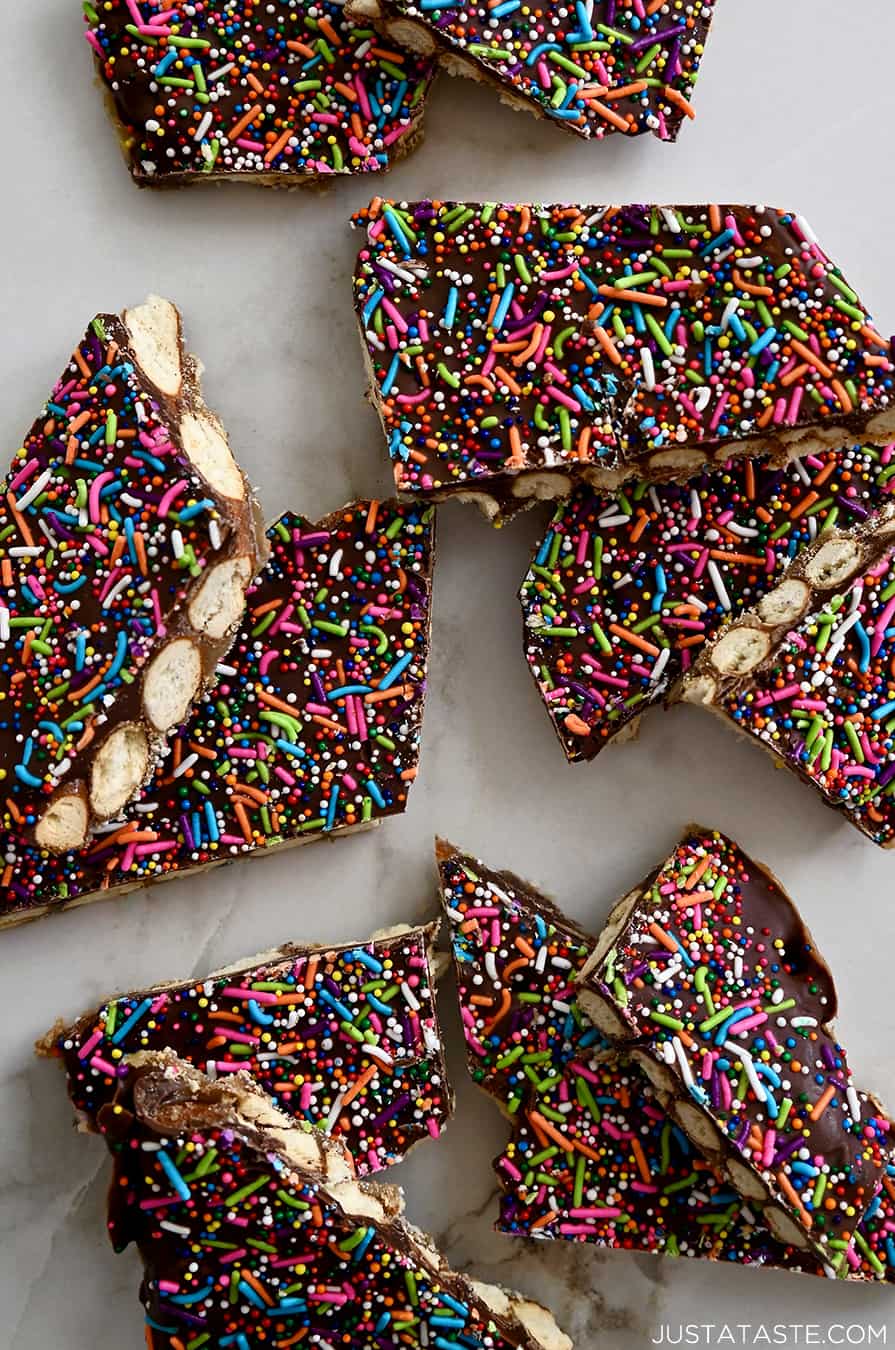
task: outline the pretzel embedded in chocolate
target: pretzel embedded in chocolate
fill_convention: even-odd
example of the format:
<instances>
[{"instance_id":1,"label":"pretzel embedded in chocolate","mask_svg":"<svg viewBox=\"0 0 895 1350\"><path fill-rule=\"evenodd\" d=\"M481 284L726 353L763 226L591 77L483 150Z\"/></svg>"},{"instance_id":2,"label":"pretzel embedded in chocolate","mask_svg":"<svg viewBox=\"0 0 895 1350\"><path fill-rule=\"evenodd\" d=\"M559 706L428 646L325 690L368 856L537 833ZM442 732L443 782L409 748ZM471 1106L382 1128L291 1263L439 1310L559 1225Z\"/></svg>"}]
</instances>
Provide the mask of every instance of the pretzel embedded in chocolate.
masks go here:
<instances>
[{"instance_id":1,"label":"pretzel embedded in chocolate","mask_svg":"<svg viewBox=\"0 0 895 1350\"><path fill-rule=\"evenodd\" d=\"M4 687L4 830L32 837L38 846L56 854L84 845L98 826L118 815L151 775L169 733L186 717L227 650L244 610L246 589L268 554L256 503L220 424L201 399L198 364L184 349L180 314L170 302L154 297L138 308L94 319L13 461L6 483L0 551L0 678Z\"/></svg>"},{"instance_id":2,"label":"pretzel embedded in chocolate","mask_svg":"<svg viewBox=\"0 0 895 1350\"><path fill-rule=\"evenodd\" d=\"M217 668L217 684L170 740L170 751L131 808L82 851L50 856L16 830L5 837L5 868L0 879L0 928L207 867L369 827L405 809L418 766L429 648L434 547L434 507L363 500L314 522L287 512L269 528L271 557L248 594L246 615L226 660Z\"/></svg>"},{"instance_id":3,"label":"pretzel embedded in chocolate","mask_svg":"<svg viewBox=\"0 0 895 1350\"><path fill-rule=\"evenodd\" d=\"M533 11L516 0L503 0L500 5L467 4L459 8L448 0L348 0L347 13L358 21L373 21L388 39L424 57L434 58L451 74L475 79L494 87L503 102L517 110L530 112L582 138L600 140L613 133L632 135L651 133L663 141L674 141L685 119L695 115L690 101L714 12L715 0L680 0L647 6L603 0L570 8L550 2Z\"/></svg>"},{"instance_id":4,"label":"pretzel embedded in chocolate","mask_svg":"<svg viewBox=\"0 0 895 1350\"><path fill-rule=\"evenodd\" d=\"M359 1176L376 1172L400 1161L420 1140L438 1137L453 1108L435 1002L434 947L438 924L420 928L396 927L363 942L330 947L291 944L195 981L165 984L114 998L67 1026L59 1022L38 1046L39 1053L60 1058L66 1070L70 1099L85 1128L96 1130L98 1113L113 1100L132 1053L165 1050L219 1078L241 1069L250 1073L282 1113L321 1128L327 1136L344 1141Z\"/></svg>"},{"instance_id":5,"label":"pretzel embedded in chocolate","mask_svg":"<svg viewBox=\"0 0 895 1350\"><path fill-rule=\"evenodd\" d=\"M426 1344L446 1347L485 1343L495 1350L572 1350L547 1310L521 1296L452 1272L427 1237L402 1218L403 1198L398 1188L354 1181L343 1147L281 1115L244 1073L216 1083L169 1055L137 1055L115 1106L104 1107L101 1120L116 1166L109 1199L109 1231L117 1251L135 1242L145 1267L141 1296L148 1318L147 1339L150 1350L163 1350L202 1336L247 1347L268 1341L273 1316L281 1341L311 1339L366 1350L384 1337L399 1337L406 1322ZM167 1199L163 1210L153 1203L161 1187Z\"/></svg>"},{"instance_id":6,"label":"pretzel embedded in chocolate","mask_svg":"<svg viewBox=\"0 0 895 1350\"><path fill-rule=\"evenodd\" d=\"M355 303L369 370L371 399L382 420L399 494L474 500L498 523L543 497L562 497L581 482L609 491L632 479L651 482L686 481L708 465L761 454L775 463L856 443L883 445L895 438L892 344L876 331L859 299L800 215L759 205L613 206L377 201L354 219L365 234L355 273Z\"/></svg>"},{"instance_id":7,"label":"pretzel embedded in chocolate","mask_svg":"<svg viewBox=\"0 0 895 1350\"><path fill-rule=\"evenodd\" d=\"M825 801L871 839L886 848L895 844L895 758L892 737L895 715L895 678L891 669L895 583L895 510L890 506L848 532L826 531L817 543L798 555L780 584L709 643L692 670L685 675L671 696L710 707L735 729L755 739L777 759L821 792Z\"/></svg>"},{"instance_id":8,"label":"pretzel embedded in chocolate","mask_svg":"<svg viewBox=\"0 0 895 1350\"><path fill-rule=\"evenodd\" d=\"M780 1241L832 1264L853 1247L856 1226L873 1206L892 1156L888 1123L874 1099L854 1087L845 1052L830 1028L838 1007L832 978L794 905L773 876L721 833L692 826L669 858L617 904L579 980L579 1002L606 1037L623 1045L650 1080L664 1108L712 1164L750 1204L761 1208L763 1222Z\"/></svg>"}]
</instances>

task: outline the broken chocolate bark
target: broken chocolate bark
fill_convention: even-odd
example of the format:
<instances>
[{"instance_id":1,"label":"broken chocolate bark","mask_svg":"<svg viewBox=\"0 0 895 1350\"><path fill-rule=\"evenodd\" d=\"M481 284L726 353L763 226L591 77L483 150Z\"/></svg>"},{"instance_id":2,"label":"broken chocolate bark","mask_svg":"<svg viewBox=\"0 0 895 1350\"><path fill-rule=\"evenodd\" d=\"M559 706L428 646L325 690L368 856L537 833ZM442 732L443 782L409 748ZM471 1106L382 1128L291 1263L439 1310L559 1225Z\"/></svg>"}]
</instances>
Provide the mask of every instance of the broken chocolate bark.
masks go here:
<instances>
[{"instance_id":1,"label":"broken chocolate bark","mask_svg":"<svg viewBox=\"0 0 895 1350\"><path fill-rule=\"evenodd\" d=\"M895 1198L895 1166L888 1164L881 1192L856 1228L853 1246L833 1240L824 1261L776 1242L744 1199L714 1172L663 1106L652 1086L623 1048L608 1043L583 1013L576 981L597 943L529 884L438 841L442 899L452 928L457 988L471 1077L502 1107L514 1131L494 1166L502 1191L498 1230L512 1236L585 1242L613 1248L703 1258L860 1280L895 1280L895 1248L889 1227Z\"/></svg>"},{"instance_id":2,"label":"broken chocolate bark","mask_svg":"<svg viewBox=\"0 0 895 1350\"><path fill-rule=\"evenodd\" d=\"M610 742L635 731L642 712L665 699L675 682L688 671L720 627L776 586L799 551L830 529L854 527L887 501L895 484L895 446L881 450L868 446L804 457L777 469L765 462L736 461L683 485L635 483L610 497L582 488L558 508L535 552L520 591L525 627L525 657L568 759L592 759Z\"/></svg>"},{"instance_id":3,"label":"broken chocolate bark","mask_svg":"<svg viewBox=\"0 0 895 1350\"><path fill-rule=\"evenodd\" d=\"M63 1060L70 1095L78 1117L90 1130L128 1072L128 1057L136 1052L169 1050L215 1079L246 1070L282 1113L314 1126L346 1145L359 1176L379 1171L401 1160L422 1139L438 1137L452 1108L435 1003L435 983L431 963L438 925L382 933L364 943L329 947L291 945L197 981L165 985L114 998L67 1027L58 1024L38 1049Z\"/></svg>"},{"instance_id":4,"label":"broken chocolate bark","mask_svg":"<svg viewBox=\"0 0 895 1350\"><path fill-rule=\"evenodd\" d=\"M248 595L246 614L227 660L217 668L217 684L171 740L171 751L128 812L85 850L54 856L40 850L17 830L6 833L0 927L201 868L365 827L404 810L417 767L426 684L434 539L433 508L366 501L352 504L316 523L286 513L270 529L271 557Z\"/></svg>"},{"instance_id":5,"label":"broken chocolate bark","mask_svg":"<svg viewBox=\"0 0 895 1350\"><path fill-rule=\"evenodd\" d=\"M0 642L3 648L3 827L54 853L82 846L102 823L116 816L150 777L168 734L184 719L231 643L245 606L245 589L266 557L266 543L250 488L233 457L222 427L201 401L196 361L184 351L180 316L172 304L154 297L138 309L95 318L17 453L7 476L0 543Z\"/></svg>"},{"instance_id":6,"label":"broken chocolate bark","mask_svg":"<svg viewBox=\"0 0 895 1350\"><path fill-rule=\"evenodd\" d=\"M779 1240L830 1264L853 1245L855 1230L879 1193L890 1157L889 1126L875 1100L854 1088L844 1048L836 1042L830 1025L838 1010L834 984L791 900L770 873L720 833L692 826L670 857L615 907L595 950L580 975L579 1000L586 1014L607 1037L624 1045L651 1082L662 1105L713 1166L750 1204L760 1208L763 1222Z\"/></svg>"},{"instance_id":7,"label":"broken chocolate bark","mask_svg":"<svg viewBox=\"0 0 895 1350\"><path fill-rule=\"evenodd\" d=\"M625 1054L606 1041L581 1010L575 982L597 943L528 884L439 842L439 864L443 902L453 930L453 951L469 1071L475 1082L501 1105L514 1130L494 1168L502 1189L499 1230L509 1235L588 1242L612 1248L790 1267L788 1256L726 1182L721 1182L660 1104L647 1079Z\"/></svg>"},{"instance_id":8,"label":"broken chocolate bark","mask_svg":"<svg viewBox=\"0 0 895 1350\"><path fill-rule=\"evenodd\" d=\"M895 843L895 764L892 735L895 724L895 678L891 668L895 610L895 522L891 506L847 533L831 532L796 558L782 582L708 645L693 668L680 682L676 697L708 706L739 731L752 737L791 770L820 791L825 801L876 843L888 847Z\"/></svg>"},{"instance_id":9,"label":"broken chocolate bark","mask_svg":"<svg viewBox=\"0 0 895 1350\"><path fill-rule=\"evenodd\" d=\"M350 16L374 22L389 40L436 59L450 72L490 84L509 106L548 119L582 138L600 140L615 132L630 135L649 133L664 141L675 141L684 119L695 115L690 101L713 15L715 0L677 0L645 6L637 0L598 0L569 7L551 3L534 12L517 0L502 0L498 5L458 5L455 0L347 0Z\"/></svg>"},{"instance_id":10,"label":"broken chocolate bark","mask_svg":"<svg viewBox=\"0 0 895 1350\"><path fill-rule=\"evenodd\" d=\"M577 483L612 489L629 480L686 481L707 464L763 454L774 463L859 442L884 446L895 434L891 343L877 333L861 302L800 215L771 208L747 206L559 206L377 201L354 219L366 235L355 272L355 302L369 367L371 398L382 420L399 494L473 499L498 523L541 497L563 496Z\"/></svg>"},{"instance_id":11,"label":"broken chocolate bark","mask_svg":"<svg viewBox=\"0 0 895 1350\"><path fill-rule=\"evenodd\" d=\"M435 67L399 47L383 42L368 25L350 23L342 6L329 0L266 3L261 11L251 0L172 8L163 0L111 0L85 6L86 32L134 181L143 186L178 186L232 180L268 186L314 185L337 176L385 170L420 140L425 99Z\"/></svg>"},{"instance_id":12,"label":"broken chocolate bark","mask_svg":"<svg viewBox=\"0 0 895 1350\"><path fill-rule=\"evenodd\" d=\"M548 1311L520 1296L452 1272L427 1238L402 1218L403 1198L397 1189L353 1180L347 1153L280 1114L244 1074L216 1084L175 1059L139 1055L115 1105L104 1106L101 1119L116 1166L109 1199L109 1233L118 1252L135 1242L145 1267L141 1298L145 1309L149 1350L222 1343L248 1350L269 1345L319 1344L366 1350L375 1345L398 1343L409 1333L420 1343L444 1348L486 1344L493 1350L572 1350Z\"/></svg>"}]
</instances>

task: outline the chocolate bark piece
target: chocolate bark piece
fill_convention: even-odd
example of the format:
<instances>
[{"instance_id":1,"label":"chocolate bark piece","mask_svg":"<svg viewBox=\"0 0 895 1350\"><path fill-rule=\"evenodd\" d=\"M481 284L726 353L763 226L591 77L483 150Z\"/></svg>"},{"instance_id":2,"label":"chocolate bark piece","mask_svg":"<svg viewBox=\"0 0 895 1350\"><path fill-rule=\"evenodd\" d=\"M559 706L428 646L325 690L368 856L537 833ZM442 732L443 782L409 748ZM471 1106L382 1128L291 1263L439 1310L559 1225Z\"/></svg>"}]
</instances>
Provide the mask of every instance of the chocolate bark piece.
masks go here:
<instances>
[{"instance_id":1,"label":"chocolate bark piece","mask_svg":"<svg viewBox=\"0 0 895 1350\"><path fill-rule=\"evenodd\" d=\"M895 436L891 343L877 334L856 294L821 249L808 224L794 213L756 206L559 206L376 201L354 221L367 234L355 271L355 302L369 369L371 398L382 420L399 494L472 498L498 523L542 497L564 496L578 482L610 490L631 479L678 482L733 457L767 456L774 464L857 442L883 446Z\"/></svg>"},{"instance_id":2,"label":"chocolate bark piece","mask_svg":"<svg viewBox=\"0 0 895 1350\"><path fill-rule=\"evenodd\" d=\"M2 722L3 829L22 833L53 853L83 846L100 824L117 815L151 776L168 734L182 722L229 647L245 607L245 589L266 558L266 542L252 492L230 449L222 426L201 400L198 364L184 350L180 314L170 302L154 297L135 309L94 319L14 458L5 483L0 540L0 641L4 715Z\"/></svg>"},{"instance_id":3,"label":"chocolate bark piece","mask_svg":"<svg viewBox=\"0 0 895 1350\"><path fill-rule=\"evenodd\" d=\"M695 116L690 101L713 15L715 0L681 0L649 6L605 0L571 9L551 3L536 14L512 0L490 8L482 3L460 8L444 0L348 0L349 15L376 23L387 38L439 63L453 75L465 76L491 85L509 106L548 119L582 138L599 140L616 132L634 136L650 132L663 141L674 141L685 118Z\"/></svg>"},{"instance_id":4,"label":"chocolate bark piece","mask_svg":"<svg viewBox=\"0 0 895 1350\"><path fill-rule=\"evenodd\" d=\"M798 552L826 529L863 523L892 493L893 446L882 451L866 446L794 460L778 469L765 462L736 461L683 485L638 483L609 497L583 487L560 506L535 551L520 592L524 620L526 659L566 756L572 761L594 758L608 743L635 733L643 711L666 698L677 680L686 674L719 628L778 584Z\"/></svg>"},{"instance_id":5,"label":"chocolate bark piece","mask_svg":"<svg viewBox=\"0 0 895 1350\"><path fill-rule=\"evenodd\" d=\"M457 988L471 1077L502 1107L514 1131L494 1166L502 1191L498 1231L513 1236L586 1242L611 1248L704 1258L861 1280L895 1279L895 1247L886 1229L895 1190L891 1179L856 1231L854 1249L829 1253L834 1265L777 1243L743 1199L714 1173L659 1102L655 1090L624 1050L607 1042L580 1010L576 980L597 943L533 886L438 841L442 899L452 928Z\"/></svg>"},{"instance_id":6,"label":"chocolate bark piece","mask_svg":"<svg viewBox=\"0 0 895 1350\"><path fill-rule=\"evenodd\" d=\"M344 175L386 170L421 140L423 112L435 66L381 40L368 25L350 23L341 5L328 0L273 0L261 10L249 0L171 7L163 0L112 0L85 8L86 34L133 179L140 186L181 186L207 182L236 181L274 187L316 185Z\"/></svg>"},{"instance_id":7,"label":"chocolate bark piece","mask_svg":"<svg viewBox=\"0 0 895 1350\"><path fill-rule=\"evenodd\" d=\"M109 1200L109 1234L117 1252L135 1242L145 1267L141 1295L147 1318L147 1343L154 1350L194 1343L234 1344L245 1350L276 1343L334 1344L364 1350L374 1345L400 1343L408 1331L424 1344L446 1347L486 1344L494 1350L572 1350L547 1310L520 1296L451 1271L430 1240L402 1217L403 1198L398 1188L354 1181L349 1159L337 1146L280 1114L245 1074L215 1084L181 1062L161 1056L139 1056L115 1106L104 1107L101 1120L115 1160Z\"/></svg>"},{"instance_id":8,"label":"chocolate bark piece","mask_svg":"<svg viewBox=\"0 0 895 1350\"><path fill-rule=\"evenodd\" d=\"M212 865L366 827L403 811L417 770L429 648L432 567L434 563L434 509L428 506L359 501L314 523L289 512L270 527L271 557L249 594L245 619L226 661L217 670L217 685L173 738L170 757L160 765L131 810L86 850L53 857L12 831L5 838L1 927Z\"/></svg>"},{"instance_id":9,"label":"chocolate bark piece","mask_svg":"<svg viewBox=\"0 0 895 1350\"><path fill-rule=\"evenodd\" d=\"M60 1022L38 1047L40 1053L60 1058L66 1071L70 1099L84 1128L95 1131L98 1114L114 1097L120 1081L127 1077L130 1054L166 1049L217 1079L241 1070L248 1072L281 1112L345 1142L359 1176L376 1172L398 1162L421 1140L438 1137L453 1108L435 1003L434 947L439 924L418 928L400 927L363 942L330 947L291 944L199 980L166 984L111 999L67 1027Z\"/></svg>"},{"instance_id":10,"label":"chocolate bark piece","mask_svg":"<svg viewBox=\"0 0 895 1350\"><path fill-rule=\"evenodd\" d=\"M879 1193L889 1155L889 1124L874 1099L854 1087L843 1047L836 1042L830 1025L838 1009L834 983L792 901L773 876L721 833L693 825L668 859L614 907L595 951L580 974L580 1005L603 1034L625 1046L646 1074L669 1114L750 1205L761 1206L764 1223L780 1241L827 1261L852 1245L855 1229Z\"/></svg>"},{"instance_id":11,"label":"chocolate bark piece","mask_svg":"<svg viewBox=\"0 0 895 1350\"><path fill-rule=\"evenodd\" d=\"M785 1254L726 1184L719 1182L660 1104L647 1080L625 1054L612 1047L581 1011L575 982L597 943L530 885L510 873L496 871L440 840L438 850L442 898L452 929L457 988L471 1077L500 1105L513 1127L513 1135L494 1166L502 1191L498 1230L516 1236L589 1242L606 1247L768 1264L782 1263Z\"/></svg>"},{"instance_id":12,"label":"chocolate bark piece","mask_svg":"<svg viewBox=\"0 0 895 1350\"><path fill-rule=\"evenodd\" d=\"M895 714L895 678L891 669L895 584L895 513L891 504L862 526L845 533L831 532L797 557L782 583L708 645L693 669L681 680L675 696L708 706L736 729L753 738L779 761L821 792L823 799L879 846L895 845L895 806L892 799L895 764L892 736Z\"/></svg>"}]
</instances>

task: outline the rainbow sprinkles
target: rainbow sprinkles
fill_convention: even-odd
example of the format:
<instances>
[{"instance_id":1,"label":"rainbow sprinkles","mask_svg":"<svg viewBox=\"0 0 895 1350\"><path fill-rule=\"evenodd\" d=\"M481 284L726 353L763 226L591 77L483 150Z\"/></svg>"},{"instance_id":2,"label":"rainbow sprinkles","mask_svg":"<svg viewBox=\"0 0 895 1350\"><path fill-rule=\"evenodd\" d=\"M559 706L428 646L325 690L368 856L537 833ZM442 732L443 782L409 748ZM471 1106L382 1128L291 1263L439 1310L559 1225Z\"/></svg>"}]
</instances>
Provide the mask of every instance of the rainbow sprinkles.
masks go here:
<instances>
[{"instance_id":1,"label":"rainbow sprinkles","mask_svg":"<svg viewBox=\"0 0 895 1350\"><path fill-rule=\"evenodd\" d=\"M51 856L14 831L6 833L0 927L207 866L363 827L403 811L417 770L429 647L434 508L368 500L352 504L316 523L289 512L270 527L271 558L248 594L246 617L226 661L217 668L217 684L171 738L171 750L132 807L83 851Z\"/></svg>"},{"instance_id":2,"label":"rainbow sprinkles","mask_svg":"<svg viewBox=\"0 0 895 1350\"><path fill-rule=\"evenodd\" d=\"M519 1295L451 1271L429 1238L402 1219L403 1197L397 1188L354 1181L348 1156L339 1145L281 1115L245 1074L217 1084L172 1057L149 1054L137 1057L114 1105L105 1108L101 1123L115 1162L108 1211L109 1235L117 1252L136 1243L145 1270L140 1295L145 1309L147 1350L180 1350L212 1345L247 1350L303 1344L358 1350L413 1343L435 1349L571 1350L571 1343L545 1309Z\"/></svg>"},{"instance_id":3,"label":"rainbow sprinkles","mask_svg":"<svg viewBox=\"0 0 895 1350\"><path fill-rule=\"evenodd\" d=\"M377 201L354 219L365 235L355 271L355 305L368 364L372 401L381 417L399 495L474 500L498 524L541 497L563 497L578 483L611 490L630 480L686 481L710 463L763 456L775 463L859 442L883 446L895 437L895 378L890 341L878 334L863 303L802 217L793 212L751 205L611 206Z\"/></svg>"},{"instance_id":4,"label":"rainbow sprinkles","mask_svg":"<svg viewBox=\"0 0 895 1350\"><path fill-rule=\"evenodd\" d=\"M677 697L677 685L721 626L772 591L801 550L830 531L860 526L887 503L895 486L895 445L882 448L863 446L808 455L777 468L765 461L737 460L682 485L638 482L605 496L583 487L561 504L534 553L520 591L525 627L525 658L568 760L590 760L615 739L635 733L641 715L654 705Z\"/></svg>"},{"instance_id":5,"label":"rainbow sprinkles","mask_svg":"<svg viewBox=\"0 0 895 1350\"><path fill-rule=\"evenodd\" d=\"M222 426L201 401L197 362L184 351L180 315L170 302L154 297L121 315L102 314L93 319L12 460L0 509L0 648L2 828L54 853L81 847L128 803L150 777L169 733L182 721L228 649L244 610L246 588L268 554L252 492L233 457Z\"/></svg>"},{"instance_id":6,"label":"rainbow sprinkles","mask_svg":"<svg viewBox=\"0 0 895 1350\"><path fill-rule=\"evenodd\" d=\"M888 1166L883 1189L855 1231L855 1242L830 1249L825 1263L777 1242L735 1190L715 1173L663 1106L654 1089L623 1049L606 1041L583 1012L575 984L597 943L529 884L440 842L438 850L443 905L451 924L458 997L471 1077L501 1106L513 1132L494 1166L502 1191L498 1231L509 1236L590 1243L603 1247L769 1267L854 1280L895 1280L895 1245L891 1237L895 1167Z\"/></svg>"},{"instance_id":7,"label":"rainbow sprinkles","mask_svg":"<svg viewBox=\"0 0 895 1350\"><path fill-rule=\"evenodd\" d=\"M574 4L545 3L534 8L520 0L462 4L457 0L347 0L350 16L375 22L389 38L425 56L436 57L448 71L492 84L505 103L549 120L561 128L591 141L616 133L633 136L650 132L662 141L674 141L685 119L695 117L691 99L717 0L575 0Z\"/></svg>"},{"instance_id":8,"label":"rainbow sprinkles","mask_svg":"<svg viewBox=\"0 0 895 1350\"><path fill-rule=\"evenodd\" d=\"M652 1084L663 1107L717 1171L750 1204L760 1210L763 1223L782 1242L831 1265L854 1246L856 1227L875 1204L891 1160L890 1124L876 1101L854 1085L845 1051L831 1031L838 1004L833 980L793 903L770 873L719 832L692 826L668 858L615 906L595 949L579 976L579 999L584 1012L608 1038L624 1046Z\"/></svg>"},{"instance_id":9,"label":"rainbow sprinkles","mask_svg":"<svg viewBox=\"0 0 895 1350\"><path fill-rule=\"evenodd\" d=\"M383 44L371 28L348 22L342 5L329 0L278 0L260 5L251 0L172 5L166 0L85 0L86 31L134 180L142 186L175 186L230 179L270 186L309 185L343 175L382 171L411 149L419 138L432 66L401 49Z\"/></svg>"},{"instance_id":10,"label":"rainbow sprinkles","mask_svg":"<svg viewBox=\"0 0 895 1350\"><path fill-rule=\"evenodd\" d=\"M366 941L332 948L291 945L193 982L166 984L111 999L66 1027L58 1024L39 1046L40 1053L60 1058L66 1071L70 1098L80 1121L93 1131L128 1070L129 1055L166 1049L218 1079L239 1071L248 1072L281 1112L345 1143L359 1175L373 1174L398 1162L420 1141L438 1137L453 1108L435 1004L435 980L432 964L437 925L420 928L400 927Z\"/></svg>"}]
</instances>

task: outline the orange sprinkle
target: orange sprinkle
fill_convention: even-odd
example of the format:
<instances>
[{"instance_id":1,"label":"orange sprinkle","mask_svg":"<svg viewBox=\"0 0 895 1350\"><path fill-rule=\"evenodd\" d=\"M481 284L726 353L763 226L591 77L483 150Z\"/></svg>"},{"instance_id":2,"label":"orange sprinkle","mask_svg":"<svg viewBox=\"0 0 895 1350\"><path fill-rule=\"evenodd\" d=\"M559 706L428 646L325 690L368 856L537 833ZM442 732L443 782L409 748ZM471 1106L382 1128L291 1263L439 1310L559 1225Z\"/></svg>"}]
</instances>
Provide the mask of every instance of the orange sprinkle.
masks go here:
<instances>
[{"instance_id":1,"label":"orange sprinkle","mask_svg":"<svg viewBox=\"0 0 895 1350\"><path fill-rule=\"evenodd\" d=\"M647 654L658 657L660 649L647 641L639 635L633 633L618 624L612 624L608 626L610 632Z\"/></svg>"},{"instance_id":2,"label":"orange sprinkle","mask_svg":"<svg viewBox=\"0 0 895 1350\"><path fill-rule=\"evenodd\" d=\"M229 140L235 140L252 124L262 111L260 105L254 105L243 117L238 120L226 135Z\"/></svg>"},{"instance_id":3,"label":"orange sprinkle","mask_svg":"<svg viewBox=\"0 0 895 1350\"><path fill-rule=\"evenodd\" d=\"M832 1085L828 1084L812 1107L808 1114L810 1119L817 1120L821 1117L835 1094L835 1089Z\"/></svg>"}]
</instances>

